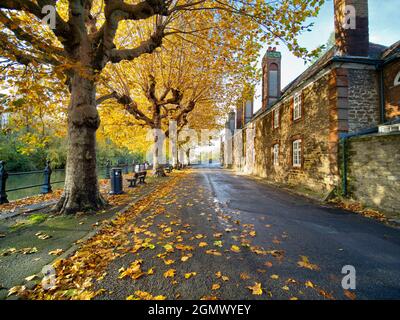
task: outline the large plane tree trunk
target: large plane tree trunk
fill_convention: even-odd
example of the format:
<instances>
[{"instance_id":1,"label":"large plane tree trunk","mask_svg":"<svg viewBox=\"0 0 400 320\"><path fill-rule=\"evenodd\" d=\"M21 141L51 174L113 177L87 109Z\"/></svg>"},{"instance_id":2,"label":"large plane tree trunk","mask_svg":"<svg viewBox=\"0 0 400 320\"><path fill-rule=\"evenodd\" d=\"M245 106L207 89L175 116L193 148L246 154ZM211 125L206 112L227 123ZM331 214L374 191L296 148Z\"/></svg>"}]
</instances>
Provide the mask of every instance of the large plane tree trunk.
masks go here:
<instances>
[{"instance_id":1,"label":"large plane tree trunk","mask_svg":"<svg viewBox=\"0 0 400 320\"><path fill-rule=\"evenodd\" d=\"M61 213L69 214L84 211L98 210L105 205L105 201L101 195L99 189L96 166L96 131L99 127L100 121L96 106L96 88L95 83L90 75L83 76L77 72L71 77L71 99L68 112L68 148L65 185L63 194L55 209Z\"/></svg>"},{"instance_id":2,"label":"large plane tree trunk","mask_svg":"<svg viewBox=\"0 0 400 320\"><path fill-rule=\"evenodd\" d=\"M160 136L161 134L161 123L160 108L158 105L154 105L153 115L154 123L154 128L153 132L154 138L153 161L153 175L160 177L165 177L166 175L163 166L160 162L160 159L162 155L163 149L162 151L164 141L162 136Z\"/></svg>"}]
</instances>

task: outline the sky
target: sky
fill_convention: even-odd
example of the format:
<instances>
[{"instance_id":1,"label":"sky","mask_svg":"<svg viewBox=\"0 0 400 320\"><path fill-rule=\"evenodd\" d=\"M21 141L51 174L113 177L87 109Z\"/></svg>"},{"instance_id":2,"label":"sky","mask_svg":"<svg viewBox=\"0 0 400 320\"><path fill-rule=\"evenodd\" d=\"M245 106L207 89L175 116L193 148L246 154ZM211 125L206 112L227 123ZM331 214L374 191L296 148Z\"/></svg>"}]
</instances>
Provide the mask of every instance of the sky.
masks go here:
<instances>
[{"instance_id":1,"label":"sky","mask_svg":"<svg viewBox=\"0 0 400 320\"><path fill-rule=\"evenodd\" d=\"M370 42L372 42L389 46L400 39L400 30L398 27L400 16L400 0L369 0L369 12ZM309 22L314 22L314 26L312 31L302 35L299 40L301 45L311 50L321 45L326 43L330 35L334 30L333 0L326 0L317 18L309 19ZM304 71L307 67L302 59L297 58L292 54L288 50L285 46L280 46L276 49L282 53L282 89ZM257 88L254 108L254 112L261 108L261 79ZM261 68L261 60L266 51L268 46L266 44L260 52L259 65Z\"/></svg>"}]
</instances>

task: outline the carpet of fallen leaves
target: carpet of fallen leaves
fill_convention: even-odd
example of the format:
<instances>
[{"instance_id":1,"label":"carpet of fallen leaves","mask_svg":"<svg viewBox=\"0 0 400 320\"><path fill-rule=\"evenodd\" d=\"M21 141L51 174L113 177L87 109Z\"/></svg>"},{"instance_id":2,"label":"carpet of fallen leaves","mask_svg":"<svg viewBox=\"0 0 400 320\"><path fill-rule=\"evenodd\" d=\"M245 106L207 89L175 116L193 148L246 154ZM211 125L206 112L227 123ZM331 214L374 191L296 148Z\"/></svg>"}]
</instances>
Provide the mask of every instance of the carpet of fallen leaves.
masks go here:
<instances>
[{"instance_id":1,"label":"carpet of fallen leaves","mask_svg":"<svg viewBox=\"0 0 400 320\"><path fill-rule=\"evenodd\" d=\"M93 280L101 278L104 274L105 270L111 261L131 250L129 246L130 242L129 237L133 231L135 234L135 224L131 222L145 210L150 208L156 199L166 194L172 190L178 178L174 176L167 185L163 184L156 190L149 195L140 200L131 208L125 212L117 215L116 219L103 221L99 232L94 236L85 242L80 244L80 249L72 256L66 259L57 260L53 265L56 271L56 284L54 288L50 290L44 290L40 283L32 290L21 290L17 293L23 298L32 299L54 299L59 300L63 299L84 300L91 299L102 291L94 292L90 290L93 284ZM134 262L131 267L133 270L126 271L126 275L141 277L142 273L140 270L140 262ZM109 197L108 201L116 203L120 203L125 201L129 194L119 196ZM138 250L147 246L146 242L138 241L135 248ZM135 295L139 298L150 297L150 295L144 295L139 292ZM150 270L146 272L150 274Z\"/></svg>"},{"instance_id":2,"label":"carpet of fallen leaves","mask_svg":"<svg viewBox=\"0 0 400 320\"><path fill-rule=\"evenodd\" d=\"M100 191L102 195L107 201L109 205L113 206L117 206L125 204L131 201L131 195L138 192L143 186L139 185L135 188L128 188L128 183L126 179L133 174L124 174L123 179L124 189L125 193L122 195L109 195L110 183L109 179L99 179ZM42 194L11 201L8 203L0 205L0 212L13 212L18 209L27 206L60 199L63 189L56 189L51 193L42 195Z\"/></svg>"},{"instance_id":3,"label":"carpet of fallen leaves","mask_svg":"<svg viewBox=\"0 0 400 320\"><path fill-rule=\"evenodd\" d=\"M258 236L253 224L242 223L235 215L241 212L227 213L216 203L210 203L210 212L197 213L211 223L212 219L217 219L224 230L216 230L214 225L210 226L210 235L193 232L194 226L168 211L167 207L174 207L179 211L182 207L189 208L205 202L206 196L202 199L194 197L188 202L181 204L177 190L179 182L185 185L189 196L193 191L194 181L187 179L182 183L183 178L190 176L188 171L171 177L167 183L159 185L154 191L143 198L125 212L119 214L112 220L103 221L97 234L85 242L80 243L79 249L70 257L56 261L54 265L56 272L55 286L47 291L39 284L32 290L28 290L24 287L13 289L13 293L25 299L87 300L113 293L102 286L102 281L110 276L107 268L119 257L135 257L117 271L117 281L131 281L135 283L144 279L156 282L155 274L162 279L170 281L170 286L177 286L180 281L192 281L205 276L200 270L183 270L180 266L198 255L208 255L210 259L219 259L229 256L232 263L240 263L243 259L242 254L250 254L262 261L255 273L260 276L250 275L246 272L241 272L236 275L227 275L221 264L221 270L213 270L207 277L212 280L208 294L197 297L203 300L216 300L223 296L223 287L232 281L246 290L248 297L268 299L273 297L274 293L266 285L266 281L274 282L277 289L286 293L287 299L296 300L302 298L303 290L314 290L316 294L325 299L335 299L332 293L324 290L310 280L305 281L281 276L268 270L280 264L285 258L286 252L281 249L267 249L252 242ZM171 297L171 292L149 292L138 290L142 286L138 284L125 299L130 300L163 300ZM321 268L304 255L300 255L294 267L305 269L309 272L319 272ZM270 244L277 247L289 236L284 232L279 236L274 236ZM151 252L151 261L144 261L139 253ZM348 299L356 299L355 295L350 292L343 292ZM200 186L196 186L196 193L200 194L205 190ZM172 297L176 299L182 298L180 293ZM271 228L271 224L265 224L266 231ZM241 257L234 262L235 257ZM180 195L182 199L182 189Z\"/></svg>"},{"instance_id":4,"label":"carpet of fallen leaves","mask_svg":"<svg viewBox=\"0 0 400 320\"><path fill-rule=\"evenodd\" d=\"M334 205L341 208L355 213L371 219L386 223L388 222L388 219L386 215L376 210L364 208L363 205L357 202L351 201L342 201L339 199L335 199L329 202Z\"/></svg>"},{"instance_id":5,"label":"carpet of fallen leaves","mask_svg":"<svg viewBox=\"0 0 400 320\"><path fill-rule=\"evenodd\" d=\"M30 205L59 199L62 193L62 189L58 189L56 190L55 190L51 193L42 195L38 195L24 198L22 199L11 201L8 203L0 205L0 211L5 212L12 212L16 210L17 208Z\"/></svg>"}]
</instances>

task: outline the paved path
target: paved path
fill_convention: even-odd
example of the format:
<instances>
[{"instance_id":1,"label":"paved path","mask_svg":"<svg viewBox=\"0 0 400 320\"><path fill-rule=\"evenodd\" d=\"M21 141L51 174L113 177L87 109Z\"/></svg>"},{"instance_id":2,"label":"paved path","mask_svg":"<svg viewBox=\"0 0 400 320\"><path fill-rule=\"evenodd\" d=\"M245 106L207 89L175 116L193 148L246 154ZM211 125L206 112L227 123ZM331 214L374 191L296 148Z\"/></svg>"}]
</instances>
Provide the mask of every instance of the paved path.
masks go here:
<instances>
[{"instance_id":1,"label":"paved path","mask_svg":"<svg viewBox=\"0 0 400 320\"><path fill-rule=\"evenodd\" d=\"M144 228L135 235L156 244L155 248L125 255L112 262L104 279L96 287L106 289L106 293L97 298L104 299L124 299L138 290L148 292L154 295L163 295L170 299L198 299L202 297L228 299L344 299L348 297L360 299L400 299L400 230L386 226L372 220L337 209L322 206L299 196L266 185L249 177L234 174L229 171L212 168L196 169L180 181L172 193L163 197L146 213L138 220L136 226ZM154 269L154 274L135 280L130 278L118 279L122 268L127 268L134 260L142 259L142 270ZM341 284L342 278L341 270L344 265L353 265L356 270L357 289L345 297ZM249 287L260 283L263 290L263 295L253 295ZM166 278L163 274L170 269L177 270L174 278ZM175 247L175 251L166 254L164 245L168 243ZM196 271L196 276L185 279L184 274ZM190 248L176 249L177 243ZM179 259L192 255L187 261L183 262ZM162 207L163 214L153 214Z\"/></svg>"}]
</instances>

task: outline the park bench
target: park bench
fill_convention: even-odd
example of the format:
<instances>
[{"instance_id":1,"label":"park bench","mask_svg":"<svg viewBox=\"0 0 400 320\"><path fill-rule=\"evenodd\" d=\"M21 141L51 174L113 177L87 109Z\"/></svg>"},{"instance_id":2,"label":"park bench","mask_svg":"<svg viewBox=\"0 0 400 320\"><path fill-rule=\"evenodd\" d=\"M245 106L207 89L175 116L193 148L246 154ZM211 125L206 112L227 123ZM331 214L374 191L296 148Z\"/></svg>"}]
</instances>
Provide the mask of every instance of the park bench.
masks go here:
<instances>
[{"instance_id":1,"label":"park bench","mask_svg":"<svg viewBox=\"0 0 400 320\"><path fill-rule=\"evenodd\" d=\"M139 184L143 184L145 183L145 179L147 175L147 172L145 171L140 171L142 172L138 172L134 173L133 177L126 180L129 182L129 188L133 188L136 187L137 181Z\"/></svg>"},{"instance_id":2,"label":"park bench","mask_svg":"<svg viewBox=\"0 0 400 320\"><path fill-rule=\"evenodd\" d=\"M168 173L171 173L173 169L173 166L171 164L167 164L165 167L165 171Z\"/></svg>"}]
</instances>

